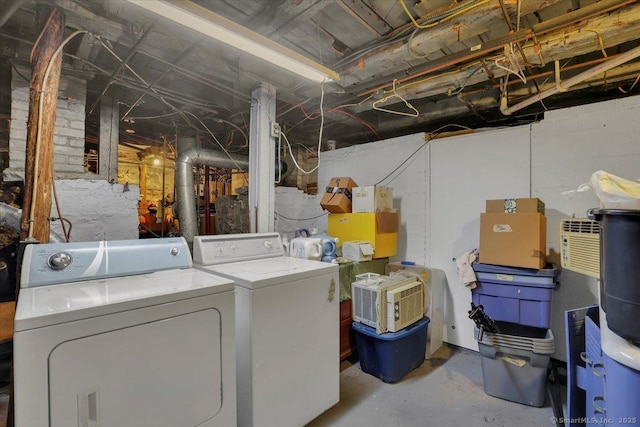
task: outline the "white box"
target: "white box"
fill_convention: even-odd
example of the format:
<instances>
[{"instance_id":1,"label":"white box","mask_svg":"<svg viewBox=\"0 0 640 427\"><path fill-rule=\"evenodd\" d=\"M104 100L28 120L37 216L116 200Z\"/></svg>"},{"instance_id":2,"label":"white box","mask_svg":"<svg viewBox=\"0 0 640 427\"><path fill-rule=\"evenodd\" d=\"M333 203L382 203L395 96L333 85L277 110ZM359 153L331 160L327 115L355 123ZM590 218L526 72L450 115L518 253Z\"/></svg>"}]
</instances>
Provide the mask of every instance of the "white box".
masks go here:
<instances>
[{"instance_id":1,"label":"white box","mask_svg":"<svg viewBox=\"0 0 640 427\"><path fill-rule=\"evenodd\" d=\"M373 186L366 186L364 187L354 187L352 190L352 213L362 212L393 211L393 187Z\"/></svg>"},{"instance_id":2,"label":"white box","mask_svg":"<svg viewBox=\"0 0 640 427\"><path fill-rule=\"evenodd\" d=\"M354 261L363 261L372 260L372 256L374 252L374 249L370 242L366 241L345 241L342 246L342 257Z\"/></svg>"}]
</instances>

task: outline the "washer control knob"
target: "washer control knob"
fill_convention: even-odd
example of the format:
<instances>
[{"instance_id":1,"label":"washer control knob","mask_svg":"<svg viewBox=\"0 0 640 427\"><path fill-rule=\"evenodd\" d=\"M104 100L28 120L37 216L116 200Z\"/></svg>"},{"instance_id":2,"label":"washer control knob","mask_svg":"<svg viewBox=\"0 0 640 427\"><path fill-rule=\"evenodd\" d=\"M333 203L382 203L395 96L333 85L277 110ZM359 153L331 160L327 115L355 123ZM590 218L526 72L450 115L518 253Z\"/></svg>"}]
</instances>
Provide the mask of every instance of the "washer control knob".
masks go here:
<instances>
[{"instance_id":1,"label":"washer control knob","mask_svg":"<svg viewBox=\"0 0 640 427\"><path fill-rule=\"evenodd\" d=\"M170 252L172 256L177 256L180 252L179 248L175 247L173 247Z\"/></svg>"},{"instance_id":2,"label":"washer control knob","mask_svg":"<svg viewBox=\"0 0 640 427\"><path fill-rule=\"evenodd\" d=\"M273 247L273 243L270 241L268 240L264 242L264 244L265 248L270 249L274 248Z\"/></svg>"},{"instance_id":3,"label":"washer control knob","mask_svg":"<svg viewBox=\"0 0 640 427\"><path fill-rule=\"evenodd\" d=\"M59 252L50 256L48 260L48 264L51 269L59 271L64 269L68 267L71 263L73 259L71 255L65 252Z\"/></svg>"}]
</instances>

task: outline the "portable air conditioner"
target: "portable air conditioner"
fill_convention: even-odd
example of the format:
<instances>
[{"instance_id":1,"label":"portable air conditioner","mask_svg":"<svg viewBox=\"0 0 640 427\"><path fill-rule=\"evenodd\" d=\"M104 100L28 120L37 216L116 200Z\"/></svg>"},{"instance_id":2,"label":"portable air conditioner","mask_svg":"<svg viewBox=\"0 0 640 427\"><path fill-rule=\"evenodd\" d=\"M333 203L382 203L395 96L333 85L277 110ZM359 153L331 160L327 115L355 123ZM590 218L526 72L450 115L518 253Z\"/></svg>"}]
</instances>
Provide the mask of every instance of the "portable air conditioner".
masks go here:
<instances>
[{"instance_id":1,"label":"portable air conditioner","mask_svg":"<svg viewBox=\"0 0 640 427\"><path fill-rule=\"evenodd\" d=\"M415 277L393 277L370 273L355 276L357 280L352 285L352 306L353 320L375 328L378 333L395 332L414 323L422 318L424 310L424 284Z\"/></svg>"},{"instance_id":2,"label":"portable air conditioner","mask_svg":"<svg viewBox=\"0 0 640 427\"><path fill-rule=\"evenodd\" d=\"M591 276L600 279L600 227L597 222L587 219L562 219L560 226L561 258L561 265L565 269Z\"/></svg>"},{"instance_id":3,"label":"portable air conditioner","mask_svg":"<svg viewBox=\"0 0 640 427\"><path fill-rule=\"evenodd\" d=\"M386 325L389 332L396 332L422 319L424 307L423 284L413 277L410 282L386 291L387 317Z\"/></svg>"}]
</instances>

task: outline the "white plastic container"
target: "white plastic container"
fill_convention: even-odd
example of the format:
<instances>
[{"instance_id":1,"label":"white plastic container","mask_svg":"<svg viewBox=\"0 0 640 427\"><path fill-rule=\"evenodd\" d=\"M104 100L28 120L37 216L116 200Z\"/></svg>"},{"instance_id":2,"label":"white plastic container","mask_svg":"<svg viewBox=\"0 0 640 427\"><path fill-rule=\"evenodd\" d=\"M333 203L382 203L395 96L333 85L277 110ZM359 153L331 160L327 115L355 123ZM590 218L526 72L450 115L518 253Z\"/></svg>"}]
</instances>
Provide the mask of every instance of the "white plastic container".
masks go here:
<instances>
[{"instance_id":1,"label":"white plastic container","mask_svg":"<svg viewBox=\"0 0 640 427\"><path fill-rule=\"evenodd\" d=\"M289 253L291 257L310 260L321 261L323 253L323 242L321 238L303 237L299 237L291 240L290 243L290 251Z\"/></svg>"}]
</instances>

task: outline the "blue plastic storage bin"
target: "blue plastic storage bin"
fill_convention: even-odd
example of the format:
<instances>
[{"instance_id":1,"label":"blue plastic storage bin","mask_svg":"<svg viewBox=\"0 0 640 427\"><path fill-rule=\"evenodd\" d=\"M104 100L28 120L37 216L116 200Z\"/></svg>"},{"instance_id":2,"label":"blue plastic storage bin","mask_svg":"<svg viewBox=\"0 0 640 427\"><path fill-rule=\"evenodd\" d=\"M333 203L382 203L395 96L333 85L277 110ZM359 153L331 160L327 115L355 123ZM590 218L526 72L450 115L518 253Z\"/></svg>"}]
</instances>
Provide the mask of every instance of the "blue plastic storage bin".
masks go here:
<instances>
[{"instance_id":1,"label":"blue plastic storage bin","mask_svg":"<svg viewBox=\"0 0 640 427\"><path fill-rule=\"evenodd\" d=\"M375 376L388 383L397 382L407 375L412 370L421 366L424 361L426 347L429 318L425 318L396 333L377 334L376 329L355 321L352 326L355 332L356 344L362 371Z\"/></svg>"},{"instance_id":2,"label":"blue plastic storage bin","mask_svg":"<svg viewBox=\"0 0 640 427\"><path fill-rule=\"evenodd\" d=\"M486 314L497 321L510 322L545 329L550 327L552 290L556 285L559 270L553 269L546 269L540 270L498 266L478 263L473 263L472 266L479 280L476 288L472 290L472 300L477 305L482 305Z\"/></svg>"}]
</instances>

